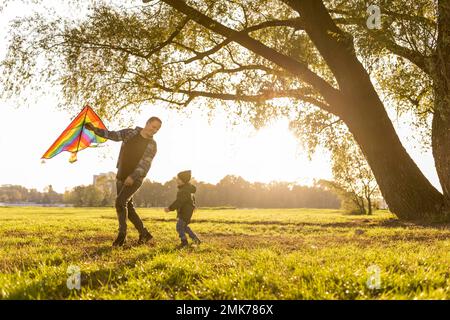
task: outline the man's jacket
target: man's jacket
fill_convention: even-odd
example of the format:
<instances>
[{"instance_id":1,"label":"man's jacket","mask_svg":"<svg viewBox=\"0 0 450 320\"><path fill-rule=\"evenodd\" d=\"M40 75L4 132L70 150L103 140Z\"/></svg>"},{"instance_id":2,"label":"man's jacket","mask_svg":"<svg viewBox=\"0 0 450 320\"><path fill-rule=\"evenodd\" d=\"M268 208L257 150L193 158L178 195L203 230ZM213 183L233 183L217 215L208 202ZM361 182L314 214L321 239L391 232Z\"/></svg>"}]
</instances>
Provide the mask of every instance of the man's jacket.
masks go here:
<instances>
[{"instance_id":1,"label":"man's jacket","mask_svg":"<svg viewBox=\"0 0 450 320\"><path fill-rule=\"evenodd\" d=\"M134 129L125 129L117 131L111 131L99 128L95 128L94 133L100 136L115 141L122 141L122 145L117 163L118 173L118 180L125 180L128 175L132 177L135 180L143 180L147 174L151 166L152 161L156 154L157 150L157 145L153 137L146 139L139 135L142 129L143 128L137 127ZM126 152L127 148L133 144L137 145L135 149L138 154L130 154L130 152Z\"/></svg>"}]
</instances>

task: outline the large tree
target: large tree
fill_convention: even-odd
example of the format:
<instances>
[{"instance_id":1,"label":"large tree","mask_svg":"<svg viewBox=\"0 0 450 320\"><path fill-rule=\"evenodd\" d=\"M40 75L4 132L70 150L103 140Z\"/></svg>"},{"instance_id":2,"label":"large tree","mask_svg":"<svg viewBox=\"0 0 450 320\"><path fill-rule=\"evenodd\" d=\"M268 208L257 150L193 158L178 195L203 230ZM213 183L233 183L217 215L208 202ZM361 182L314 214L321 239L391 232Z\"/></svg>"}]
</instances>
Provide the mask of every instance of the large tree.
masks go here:
<instances>
[{"instance_id":1,"label":"large tree","mask_svg":"<svg viewBox=\"0 0 450 320\"><path fill-rule=\"evenodd\" d=\"M171 106L185 107L195 99L204 97L205 106L212 107L222 100L230 113L248 118L258 124L274 115L286 114L303 119L311 114L319 125L312 128L317 132L326 127L336 127L340 130L349 130L360 147L375 176L381 191L392 212L402 219L448 221L450 217L449 176L449 76L449 14L448 1L437 1L435 17L428 18L427 12L416 14L417 20L434 20L437 36L434 46L432 35L427 38L433 50L434 57L422 62L441 77L430 79L434 89L433 96L444 98L435 100L433 119L433 152L444 194L435 189L412 160L400 141L383 103L372 82L367 67L360 61L371 54L365 54L363 37L371 35L378 46L417 65L416 56L404 54L408 48L398 44L394 35L362 30L361 21L367 6L365 1L352 1L362 9L350 9L346 1L292 0L231 1L193 0L155 0L145 5L125 7L110 5L98 5L81 21L48 20L48 16L39 15L13 23L14 34L8 55L3 64L6 77L4 83L6 91L13 94L31 84L40 89L51 83L60 86L67 102L78 103L88 100L95 104L104 116L111 116L124 108L138 108L143 102L166 101ZM388 16L410 19L403 7L393 6Z\"/></svg>"},{"instance_id":2,"label":"large tree","mask_svg":"<svg viewBox=\"0 0 450 320\"><path fill-rule=\"evenodd\" d=\"M376 73L376 77L385 93L393 97L399 111L413 110L419 127L427 126L427 121L431 119L431 131L424 131L426 138L430 133L433 155L438 176L443 190L444 202L447 212L450 205L450 72L450 2L443 0L438 1L420 0L410 1L407 6L403 1L381 0L379 4L383 13L381 28L367 28L366 24L367 18L362 13L365 3L361 1L346 1L335 5L330 11L339 16L338 23L342 25L350 26L352 31L357 34L358 44L367 56L375 57L389 53L389 63L383 65L385 71Z\"/></svg>"}]
</instances>

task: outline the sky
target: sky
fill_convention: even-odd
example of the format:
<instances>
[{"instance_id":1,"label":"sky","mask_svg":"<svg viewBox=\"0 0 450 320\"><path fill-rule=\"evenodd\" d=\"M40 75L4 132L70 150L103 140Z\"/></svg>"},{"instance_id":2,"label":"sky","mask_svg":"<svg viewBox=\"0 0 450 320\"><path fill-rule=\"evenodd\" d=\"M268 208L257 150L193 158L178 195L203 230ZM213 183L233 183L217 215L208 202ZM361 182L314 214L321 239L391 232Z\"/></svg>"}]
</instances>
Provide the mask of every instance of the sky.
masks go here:
<instances>
[{"instance_id":1,"label":"sky","mask_svg":"<svg viewBox=\"0 0 450 320\"><path fill-rule=\"evenodd\" d=\"M207 118L195 113L191 117L154 105L140 114L129 114L130 119L136 126L143 126L149 116L159 116L163 122L161 129L154 137L158 145L158 151L147 177L153 181L164 182L170 180L181 170L192 169L195 180L216 183L227 174L239 175L249 181L269 182L274 180L289 181L310 184L314 178L330 178L331 174L327 159L323 155L317 155L313 161L308 161L306 155L299 146L296 138L288 129L288 120L279 121L268 127L258 131L244 125L230 127L224 117L217 117L209 124ZM92 182L92 176L101 172L115 171L116 160L121 144L110 140L96 148L89 148L78 153L78 161L72 164L68 162L70 154L65 152L43 162L40 158L69 123L75 115L56 110L54 101L50 100L41 102L31 107L17 107L5 103L1 104L0 115L2 122L0 138L0 150L9 150L2 154L0 184L15 184L42 189L50 183L56 191L62 192L67 188ZM122 127L106 124L111 131Z\"/></svg>"},{"instance_id":2,"label":"sky","mask_svg":"<svg viewBox=\"0 0 450 320\"><path fill-rule=\"evenodd\" d=\"M144 105L140 114L129 113L125 114L125 120L137 126L144 126L147 119L151 116L159 116L163 122L162 128L154 137L158 145L158 152L147 177L152 181L165 182L171 179L181 170L191 169L196 180L215 183L228 174L238 175L251 182L289 181L308 185L315 179L331 179L331 172L329 155L321 150L309 161L305 151L299 146L298 139L288 130L288 120L280 120L258 131L247 125L231 126L220 112L210 124L201 110L193 111L189 117L172 110L165 109L160 105ZM93 174L114 171L120 143L109 141L96 148L90 148L79 153L77 162L71 165L68 161L70 154L65 152L43 163L40 158L79 111L70 112L58 110L55 95L50 91L48 96L40 98L31 106L17 105L11 101L0 101L0 151L0 184L15 184L42 190L50 184L58 193L78 185L92 184ZM439 188L439 184L430 152L421 152L409 138L415 133L398 120L396 127L404 145L419 166L434 185ZM27 7L23 5L10 5L0 13L0 39L5 38L8 21L24 13ZM109 130L123 129L118 124L105 122ZM5 41L0 41L0 60L5 53L6 49Z\"/></svg>"}]
</instances>

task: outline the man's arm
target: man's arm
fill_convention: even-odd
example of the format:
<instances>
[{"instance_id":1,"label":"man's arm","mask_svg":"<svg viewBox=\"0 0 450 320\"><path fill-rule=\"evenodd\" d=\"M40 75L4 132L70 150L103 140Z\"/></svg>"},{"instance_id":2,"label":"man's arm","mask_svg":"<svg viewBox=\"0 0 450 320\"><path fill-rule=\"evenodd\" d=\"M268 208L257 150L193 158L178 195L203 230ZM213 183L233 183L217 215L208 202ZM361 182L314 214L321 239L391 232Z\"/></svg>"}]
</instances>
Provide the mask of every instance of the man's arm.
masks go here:
<instances>
[{"instance_id":1,"label":"man's arm","mask_svg":"<svg viewBox=\"0 0 450 320\"><path fill-rule=\"evenodd\" d=\"M97 135L104 138L115 141L123 141L127 140L130 135L132 134L133 130L134 129L125 129L117 131L110 131L106 129L103 129L95 127L90 123L87 123L85 126L87 129L92 131Z\"/></svg>"},{"instance_id":2,"label":"man's arm","mask_svg":"<svg viewBox=\"0 0 450 320\"><path fill-rule=\"evenodd\" d=\"M142 157L133 173L130 176L134 181L142 179L144 179L148 172L151 166L152 161L155 156L157 151L157 147L156 143L153 139L147 146L147 147Z\"/></svg>"}]
</instances>

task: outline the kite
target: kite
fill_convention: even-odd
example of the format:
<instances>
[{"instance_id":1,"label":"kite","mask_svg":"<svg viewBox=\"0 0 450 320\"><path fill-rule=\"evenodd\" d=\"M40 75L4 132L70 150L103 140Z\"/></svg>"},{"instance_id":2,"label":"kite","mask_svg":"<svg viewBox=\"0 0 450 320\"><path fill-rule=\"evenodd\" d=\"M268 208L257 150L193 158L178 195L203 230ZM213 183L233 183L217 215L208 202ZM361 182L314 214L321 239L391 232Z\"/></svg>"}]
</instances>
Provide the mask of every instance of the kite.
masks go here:
<instances>
[{"instance_id":1,"label":"kite","mask_svg":"<svg viewBox=\"0 0 450 320\"><path fill-rule=\"evenodd\" d=\"M77 152L89 147L94 147L101 143L105 142L107 139L98 136L93 132L85 128L85 124L92 123L96 128L107 129L99 117L89 105L86 105L82 110L70 124L62 133L45 153L42 157L42 159L49 159L64 151L72 152L72 154L69 160L70 163L77 161Z\"/></svg>"}]
</instances>

